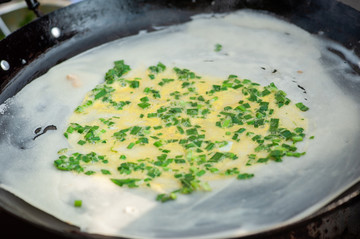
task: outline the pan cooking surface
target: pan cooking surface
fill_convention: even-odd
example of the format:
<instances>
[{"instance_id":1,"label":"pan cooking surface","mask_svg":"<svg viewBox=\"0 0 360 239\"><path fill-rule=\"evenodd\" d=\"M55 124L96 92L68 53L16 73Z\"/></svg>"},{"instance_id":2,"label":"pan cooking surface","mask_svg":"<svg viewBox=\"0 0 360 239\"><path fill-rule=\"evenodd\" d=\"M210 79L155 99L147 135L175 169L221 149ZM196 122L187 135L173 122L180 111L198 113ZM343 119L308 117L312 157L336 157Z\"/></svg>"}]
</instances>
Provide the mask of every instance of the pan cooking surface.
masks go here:
<instances>
[{"instance_id":1,"label":"pan cooking surface","mask_svg":"<svg viewBox=\"0 0 360 239\"><path fill-rule=\"evenodd\" d=\"M359 109L353 89L359 86L359 79L338 55L345 56L351 62L358 62L357 58L339 45L312 37L302 30L270 17L249 12L242 12L232 15L199 18L184 26L177 26L153 33L127 38L84 54L61 64L24 89L15 97L2 105L1 126L5 129L1 137L1 180L2 186L37 207L63 220L79 226L87 232L136 237L215 237L247 235L273 228L303 218L318 209L346 188L358 180L359 162L356 157L359 152L356 146L359 142ZM257 177L246 182L228 181L207 194L195 194L172 203L158 204L153 200L153 196L139 191L123 190L108 184L101 179L58 172L51 166L59 146L66 144L61 134L66 126L66 118L79 103L85 93L103 80L103 74L120 55L135 68L160 61L189 68L200 73L221 76L234 73L261 83L265 85L272 81L277 82L280 89L286 90L293 101L305 101L311 110L306 114L310 122L309 133L315 136L314 141L304 145L307 155L300 159L287 159L281 164L274 163L252 168ZM69 73L75 73L87 81L83 88L75 90L68 86L64 76ZM220 41L226 54L215 54L211 48ZM70 204L77 198L83 198L84 206L78 210ZM136 208L136 213L124 214L126 207ZM35 182L42 182L37 187Z\"/></svg>"}]
</instances>

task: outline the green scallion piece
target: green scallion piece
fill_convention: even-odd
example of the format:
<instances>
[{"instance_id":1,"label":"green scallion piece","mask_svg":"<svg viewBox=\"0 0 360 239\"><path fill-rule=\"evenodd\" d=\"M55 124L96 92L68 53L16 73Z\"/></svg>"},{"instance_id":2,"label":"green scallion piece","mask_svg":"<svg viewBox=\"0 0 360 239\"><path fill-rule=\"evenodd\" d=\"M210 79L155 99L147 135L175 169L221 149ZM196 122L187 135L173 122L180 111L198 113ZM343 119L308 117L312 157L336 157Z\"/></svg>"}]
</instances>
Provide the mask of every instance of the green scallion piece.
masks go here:
<instances>
[{"instance_id":1,"label":"green scallion piece","mask_svg":"<svg viewBox=\"0 0 360 239\"><path fill-rule=\"evenodd\" d=\"M141 102L143 103L139 103L138 106L143 109L147 108L152 104L145 102Z\"/></svg>"},{"instance_id":2,"label":"green scallion piece","mask_svg":"<svg viewBox=\"0 0 360 239\"><path fill-rule=\"evenodd\" d=\"M309 107L306 106L302 103L300 102L295 104L297 108L298 108L302 111L304 112L309 110Z\"/></svg>"},{"instance_id":3,"label":"green scallion piece","mask_svg":"<svg viewBox=\"0 0 360 239\"><path fill-rule=\"evenodd\" d=\"M132 141L127 147L127 149L132 149L135 145L134 141L133 143Z\"/></svg>"},{"instance_id":4,"label":"green scallion piece","mask_svg":"<svg viewBox=\"0 0 360 239\"><path fill-rule=\"evenodd\" d=\"M255 174L242 173L244 174L238 174L237 179L244 180L245 179L249 179L255 176L253 175Z\"/></svg>"},{"instance_id":5,"label":"green scallion piece","mask_svg":"<svg viewBox=\"0 0 360 239\"><path fill-rule=\"evenodd\" d=\"M81 207L82 205L82 200L74 200L74 207Z\"/></svg>"},{"instance_id":6,"label":"green scallion piece","mask_svg":"<svg viewBox=\"0 0 360 239\"><path fill-rule=\"evenodd\" d=\"M220 52L222 49L222 45L218 43L216 44L215 45L214 51L216 52Z\"/></svg>"},{"instance_id":7,"label":"green scallion piece","mask_svg":"<svg viewBox=\"0 0 360 239\"><path fill-rule=\"evenodd\" d=\"M86 144L86 141L82 140L80 140L77 142L79 145L83 145Z\"/></svg>"}]
</instances>

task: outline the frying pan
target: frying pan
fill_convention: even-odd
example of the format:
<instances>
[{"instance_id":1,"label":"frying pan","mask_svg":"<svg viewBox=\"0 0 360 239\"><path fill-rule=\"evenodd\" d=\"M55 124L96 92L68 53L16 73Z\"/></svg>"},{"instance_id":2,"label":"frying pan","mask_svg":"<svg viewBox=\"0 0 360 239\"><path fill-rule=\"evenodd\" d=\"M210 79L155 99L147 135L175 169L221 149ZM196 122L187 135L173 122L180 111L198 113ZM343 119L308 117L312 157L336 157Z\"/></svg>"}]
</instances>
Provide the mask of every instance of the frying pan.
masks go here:
<instances>
[{"instance_id":1,"label":"frying pan","mask_svg":"<svg viewBox=\"0 0 360 239\"><path fill-rule=\"evenodd\" d=\"M333 40L354 51L356 55L360 56L360 12L335 0L280 0L275 2L270 0L243 0L209 1L205 0L191 1L164 1L156 0L152 1L138 0L88 0L56 11L40 18L15 32L0 42L0 103L13 96L34 79L47 72L51 67L84 51L104 43L120 38L137 34L140 30L155 31L157 26L166 26L190 21L191 16L201 13L224 12L245 8L264 10L274 13L308 31L315 34L321 33L325 37ZM82 233L77 227L67 224L44 212L28 204L18 197L0 187L0 206L11 213L37 225L74 237L104 238L104 236ZM359 99L360 84L344 84L338 86ZM359 66L351 63L353 74L360 74ZM334 51L342 58L347 61L346 56Z\"/></svg>"}]
</instances>

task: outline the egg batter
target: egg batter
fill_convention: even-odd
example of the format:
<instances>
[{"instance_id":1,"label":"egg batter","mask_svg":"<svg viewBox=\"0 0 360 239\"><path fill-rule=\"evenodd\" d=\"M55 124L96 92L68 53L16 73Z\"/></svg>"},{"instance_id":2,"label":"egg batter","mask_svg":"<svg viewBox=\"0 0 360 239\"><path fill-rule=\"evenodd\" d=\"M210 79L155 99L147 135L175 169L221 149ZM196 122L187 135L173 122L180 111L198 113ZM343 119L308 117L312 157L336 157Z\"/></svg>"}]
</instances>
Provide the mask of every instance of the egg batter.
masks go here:
<instances>
[{"instance_id":1,"label":"egg batter","mask_svg":"<svg viewBox=\"0 0 360 239\"><path fill-rule=\"evenodd\" d=\"M253 174L241 173L246 167L256 163L265 163L270 160L281 161L284 156L300 157L306 152L297 152L296 143L303 140L306 121L298 112L309 110L303 103L291 104L285 93L277 88L274 83L264 87L247 79L240 79L235 75L229 75L226 80L214 79L199 76L190 70L173 67L170 71L162 62L150 67L142 73L135 71L136 76L129 79L125 76L131 68L122 61L115 61L115 66L106 73L104 83L96 86L87 96L69 120L70 124L64 134L69 141L70 147L60 150L58 159L54 163L59 170L70 170L88 175L99 174L110 178L115 184L132 188L144 185L159 192L157 199L163 201L173 200L177 197L176 193L188 194L198 190L207 191L212 190L206 181L223 176L235 176L239 179L253 178ZM290 123L284 128L284 117Z\"/></svg>"}]
</instances>

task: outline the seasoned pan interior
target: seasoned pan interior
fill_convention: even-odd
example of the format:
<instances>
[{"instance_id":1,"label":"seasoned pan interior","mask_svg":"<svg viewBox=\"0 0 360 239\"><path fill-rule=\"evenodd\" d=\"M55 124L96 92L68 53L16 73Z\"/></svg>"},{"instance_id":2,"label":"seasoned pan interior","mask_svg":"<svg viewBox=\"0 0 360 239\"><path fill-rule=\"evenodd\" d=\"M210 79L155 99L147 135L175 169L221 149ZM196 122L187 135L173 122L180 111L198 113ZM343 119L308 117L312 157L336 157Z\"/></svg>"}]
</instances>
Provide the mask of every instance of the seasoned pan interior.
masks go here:
<instances>
[{"instance_id":1,"label":"seasoned pan interior","mask_svg":"<svg viewBox=\"0 0 360 239\"><path fill-rule=\"evenodd\" d=\"M194 5L184 5L178 6L174 3L169 2L164 5L160 5L155 2L151 4L146 4L141 2L111 1L105 6L103 11L96 11L99 7L99 1L89 1L62 10L37 21L25 28L20 30L0 44L1 49L8 49L10 43L19 50L11 54L5 50L4 59L10 64L10 70L1 70L2 88L1 102L13 95L33 79L45 72L55 64L96 45L120 37L136 34L141 30L154 30L153 26L164 25L170 25L190 20L189 17L197 13L215 11L225 12L244 7L250 7L273 11L313 33L319 33L340 42L347 47L354 48L357 52L356 31L350 23L348 28L342 28L341 34L338 33L340 26L358 15L357 11L333 1L330 13L334 11L333 18L325 20L320 17L322 13L330 11L319 1L310 4L302 3L284 2L275 7L265 1L263 2L246 3L239 1L223 4L212 5L205 2L199 2ZM355 159L359 152L355 146L359 139L356 135L358 129L354 128L351 143L346 144L346 154L333 154L334 160L324 168L308 167L308 174L319 176L313 181L319 183L314 191L323 197L322 204L326 203L338 194L357 181L358 160ZM69 232L77 229L73 227L60 222L48 215L35 209L3 189L1 205L14 213L34 222L56 230ZM337 84L341 93L350 96L352 100L358 100L359 83L355 80L344 79L343 75L339 75L332 83ZM358 67L341 48L332 48L333 55L350 62L350 67L345 69L356 77ZM235 197L232 191L213 197L214 203ZM18 44L24 40L25 35L35 46L33 50L21 49L24 44ZM102 24L111 18L119 20L116 24L104 29ZM64 33L58 38L51 35L52 27L57 27ZM70 14L79 10L86 15L78 19ZM348 17L341 22L336 20L338 15L346 12ZM329 178L324 179L323 175L329 176L329 172L338 172L330 175L331 179L337 183L327 184ZM345 172L340 173L335 170L346 161ZM189 232L179 237L194 236L197 232ZM300 210L315 204L318 198L314 197L313 201ZM330 62L335 59L324 56L322 61ZM290 190L296 190L300 184L295 183ZM65 21L65 16L71 16L71 20ZM285 187L285 184L278 183L278 187ZM338 29L329 23L337 23ZM151 220L145 216L142 220L146 221ZM222 207L218 207L220 211L214 211L214 213L220 213ZM299 195L303 195L304 191L299 190ZM217 227L214 232L222 231ZM333 71L335 76L340 71ZM337 180L340 176L344 180ZM234 222L235 226L240 223ZM359 109L354 107L354 111ZM339 157L343 161L338 161ZM328 195L329 190L332 194Z\"/></svg>"}]
</instances>

